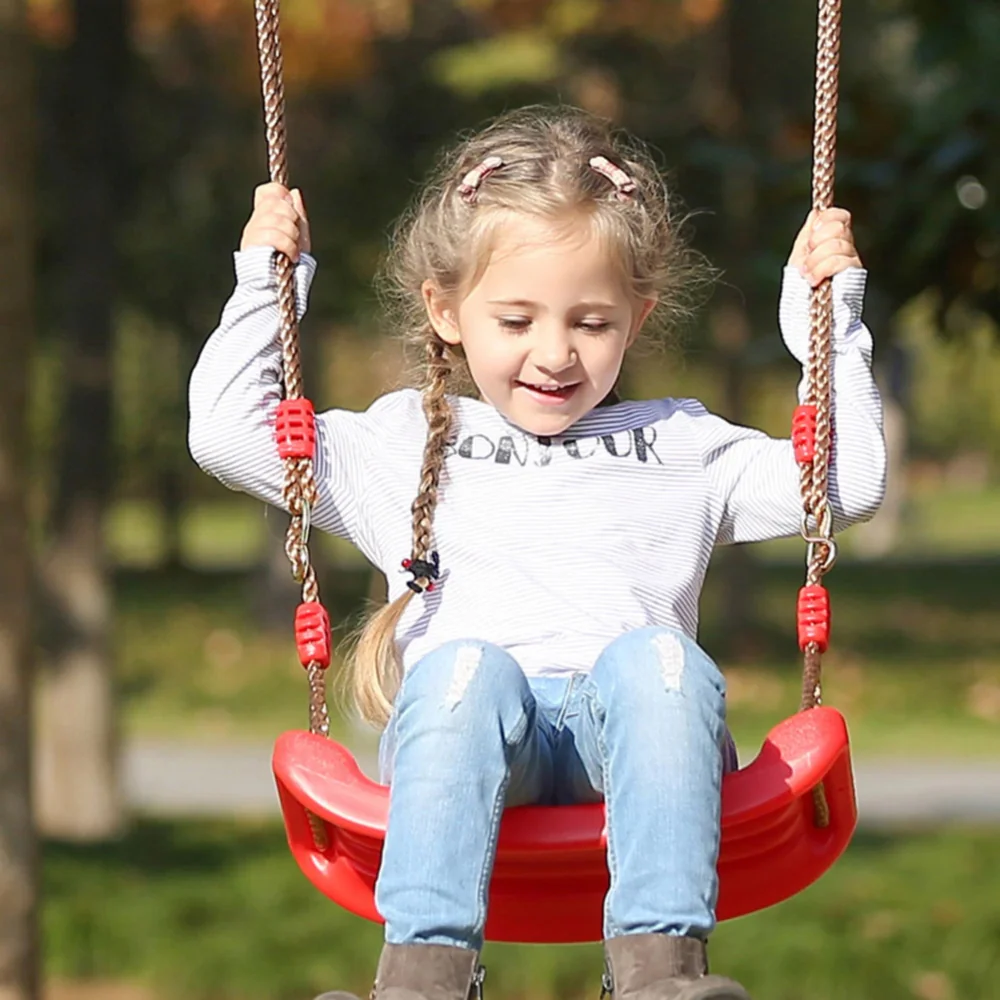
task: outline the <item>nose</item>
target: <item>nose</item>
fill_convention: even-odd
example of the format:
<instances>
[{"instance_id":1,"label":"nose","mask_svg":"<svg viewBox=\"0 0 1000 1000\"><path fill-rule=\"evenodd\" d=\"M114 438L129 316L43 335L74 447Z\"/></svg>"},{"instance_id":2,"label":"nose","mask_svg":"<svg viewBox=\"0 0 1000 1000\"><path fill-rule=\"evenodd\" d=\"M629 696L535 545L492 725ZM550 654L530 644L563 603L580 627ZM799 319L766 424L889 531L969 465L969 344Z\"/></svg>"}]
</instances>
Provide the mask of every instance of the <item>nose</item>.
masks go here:
<instances>
[{"instance_id":1,"label":"nose","mask_svg":"<svg viewBox=\"0 0 1000 1000\"><path fill-rule=\"evenodd\" d=\"M566 330L558 328L549 328L538 331L532 359L535 366L539 371L553 375L563 372L573 367L577 361L577 354L571 338Z\"/></svg>"}]
</instances>

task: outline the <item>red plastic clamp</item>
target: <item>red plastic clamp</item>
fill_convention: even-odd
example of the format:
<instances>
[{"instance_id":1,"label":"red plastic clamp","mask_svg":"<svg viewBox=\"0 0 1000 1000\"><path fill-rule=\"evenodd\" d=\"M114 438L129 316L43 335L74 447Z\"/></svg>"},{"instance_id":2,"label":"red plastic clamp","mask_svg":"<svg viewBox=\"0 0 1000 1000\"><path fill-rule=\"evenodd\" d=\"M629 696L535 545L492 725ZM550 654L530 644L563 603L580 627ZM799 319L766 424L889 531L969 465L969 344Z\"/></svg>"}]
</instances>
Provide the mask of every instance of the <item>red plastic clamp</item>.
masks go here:
<instances>
[{"instance_id":1,"label":"red plastic clamp","mask_svg":"<svg viewBox=\"0 0 1000 1000\"><path fill-rule=\"evenodd\" d=\"M314 662L324 669L329 667L331 660L332 646L331 627L328 613L320 602L301 602L297 608L295 618L295 638L300 661L304 668Z\"/></svg>"},{"instance_id":2,"label":"red plastic clamp","mask_svg":"<svg viewBox=\"0 0 1000 1000\"><path fill-rule=\"evenodd\" d=\"M829 644L831 621L831 610L829 594L826 588L821 585L809 585L801 588L798 597L797 612L798 638L800 649L804 650L809 643L813 642L817 644L820 653L825 653Z\"/></svg>"},{"instance_id":3,"label":"red plastic clamp","mask_svg":"<svg viewBox=\"0 0 1000 1000\"><path fill-rule=\"evenodd\" d=\"M282 459L293 458L313 458L315 445L315 424L314 409L311 401L305 398L281 400L277 409L275 431L279 454Z\"/></svg>"},{"instance_id":4,"label":"red plastic clamp","mask_svg":"<svg viewBox=\"0 0 1000 1000\"><path fill-rule=\"evenodd\" d=\"M792 425L792 440L796 459L799 464L807 464L813 461L815 454L817 415L817 406L809 404L804 404L796 407L793 414Z\"/></svg>"}]
</instances>

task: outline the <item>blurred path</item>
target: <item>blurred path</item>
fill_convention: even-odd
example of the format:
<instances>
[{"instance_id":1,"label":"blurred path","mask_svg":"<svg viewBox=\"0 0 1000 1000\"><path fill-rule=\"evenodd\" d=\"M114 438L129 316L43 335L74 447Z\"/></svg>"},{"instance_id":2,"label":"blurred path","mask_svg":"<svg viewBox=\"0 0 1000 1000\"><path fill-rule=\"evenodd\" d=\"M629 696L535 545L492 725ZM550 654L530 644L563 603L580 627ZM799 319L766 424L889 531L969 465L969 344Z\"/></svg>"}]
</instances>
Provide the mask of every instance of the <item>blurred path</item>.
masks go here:
<instances>
[{"instance_id":1,"label":"blurred path","mask_svg":"<svg viewBox=\"0 0 1000 1000\"><path fill-rule=\"evenodd\" d=\"M151 814L174 816L277 816L277 801L270 770L271 743L209 745L175 741L135 740L125 745L124 778L128 803L135 810ZM1000 823L1000 760L927 759L923 760L885 758L855 762L861 824L871 826L899 823L937 823L949 820ZM358 756L365 773L373 774L374 754L371 748Z\"/></svg>"}]
</instances>

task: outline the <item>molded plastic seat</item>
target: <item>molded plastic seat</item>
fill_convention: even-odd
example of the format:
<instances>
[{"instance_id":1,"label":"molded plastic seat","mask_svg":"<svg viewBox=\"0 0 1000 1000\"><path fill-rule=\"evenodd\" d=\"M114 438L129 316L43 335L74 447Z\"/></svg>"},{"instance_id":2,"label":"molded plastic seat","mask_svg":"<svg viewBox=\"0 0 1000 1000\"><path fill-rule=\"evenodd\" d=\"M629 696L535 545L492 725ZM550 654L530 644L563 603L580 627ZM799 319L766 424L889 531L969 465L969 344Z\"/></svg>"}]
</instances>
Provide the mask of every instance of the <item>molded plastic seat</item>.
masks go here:
<instances>
[{"instance_id":1,"label":"molded plastic seat","mask_svg":"<svg viewBox=\"0 0 1000 1000\"><path fill-rule=\"evenodd\" d=\"M773 728L753 762L724 778L718 919L736 917L785 900L818 879L845 849L857 824L857 811L846 724L839 711L822 707L793 715ZM491 886L487 939L516 942L577 942L601 940L602 904L608 885L604 804L564 806L521 806L505 811ZM380 920L373 898L388 812L388 789L363 775L350 751L332 741L306 732L288 732L276 741L273 764L290 847L302 871L323 893L347 909L367 919ZM812 789L823 781L830 813L830 825L821 829L814 824ZM327 843L317 848L306 810L323 820Z\"/></svg>"}]
</instances>

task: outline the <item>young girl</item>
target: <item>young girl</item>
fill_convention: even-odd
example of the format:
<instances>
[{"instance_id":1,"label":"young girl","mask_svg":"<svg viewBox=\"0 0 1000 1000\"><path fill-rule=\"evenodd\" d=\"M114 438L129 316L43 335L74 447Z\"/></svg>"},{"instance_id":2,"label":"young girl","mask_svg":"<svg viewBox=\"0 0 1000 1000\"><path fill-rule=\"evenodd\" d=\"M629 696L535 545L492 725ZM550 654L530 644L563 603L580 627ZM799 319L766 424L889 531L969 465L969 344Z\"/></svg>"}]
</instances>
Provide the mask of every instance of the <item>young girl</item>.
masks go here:
<instances>
[{"instance_id":1,"label":"young girl","mask_svg":"<svg viewBox=\"0 0 1000 1000\"><path fill-rule=\"evenodd\" d=\"M707 973L705 942L714 926L722 774L737 765L725 725L724 679L696 641L699 593L714 545L795 535L801 524L799 473L790 442L730 424L691 399L621 400L614 394L624 356L654 313L672 315L696 269L679 238L663 184L646 152L580 111L531 109L504 116L448 154L395 235L390 269L410 340L423 348L423 388L389 393L363 413L333 410L317 416L315 525L353 541L388 577L390 603L370 620L352 663L354 700L363 717L386 726L379 751L382 780L391 786L389 823L375 900L387 926L373 994L380 1000L463 1000L482 980L478 962L501 812L514 804L606 801L611 886L605 904L606 987L620 1000L747 1000L740 984ZM201 467L228 485L280 506L284 473L273 438L273 417L281 395L273 249L295 259L301 309L315 269L302 197L270 183L258 189L236 262L236 288L191 377L190 450ZM806 363L809 287L834 275L836 454L829 486L839 528L872 516L883 494L884 459L879 398L870 373L871 337L860 319L865 281L845 211L834 209L809 220L794 244L781 295L780 330L790 352Z\"/></svg>"}]
</instances>

